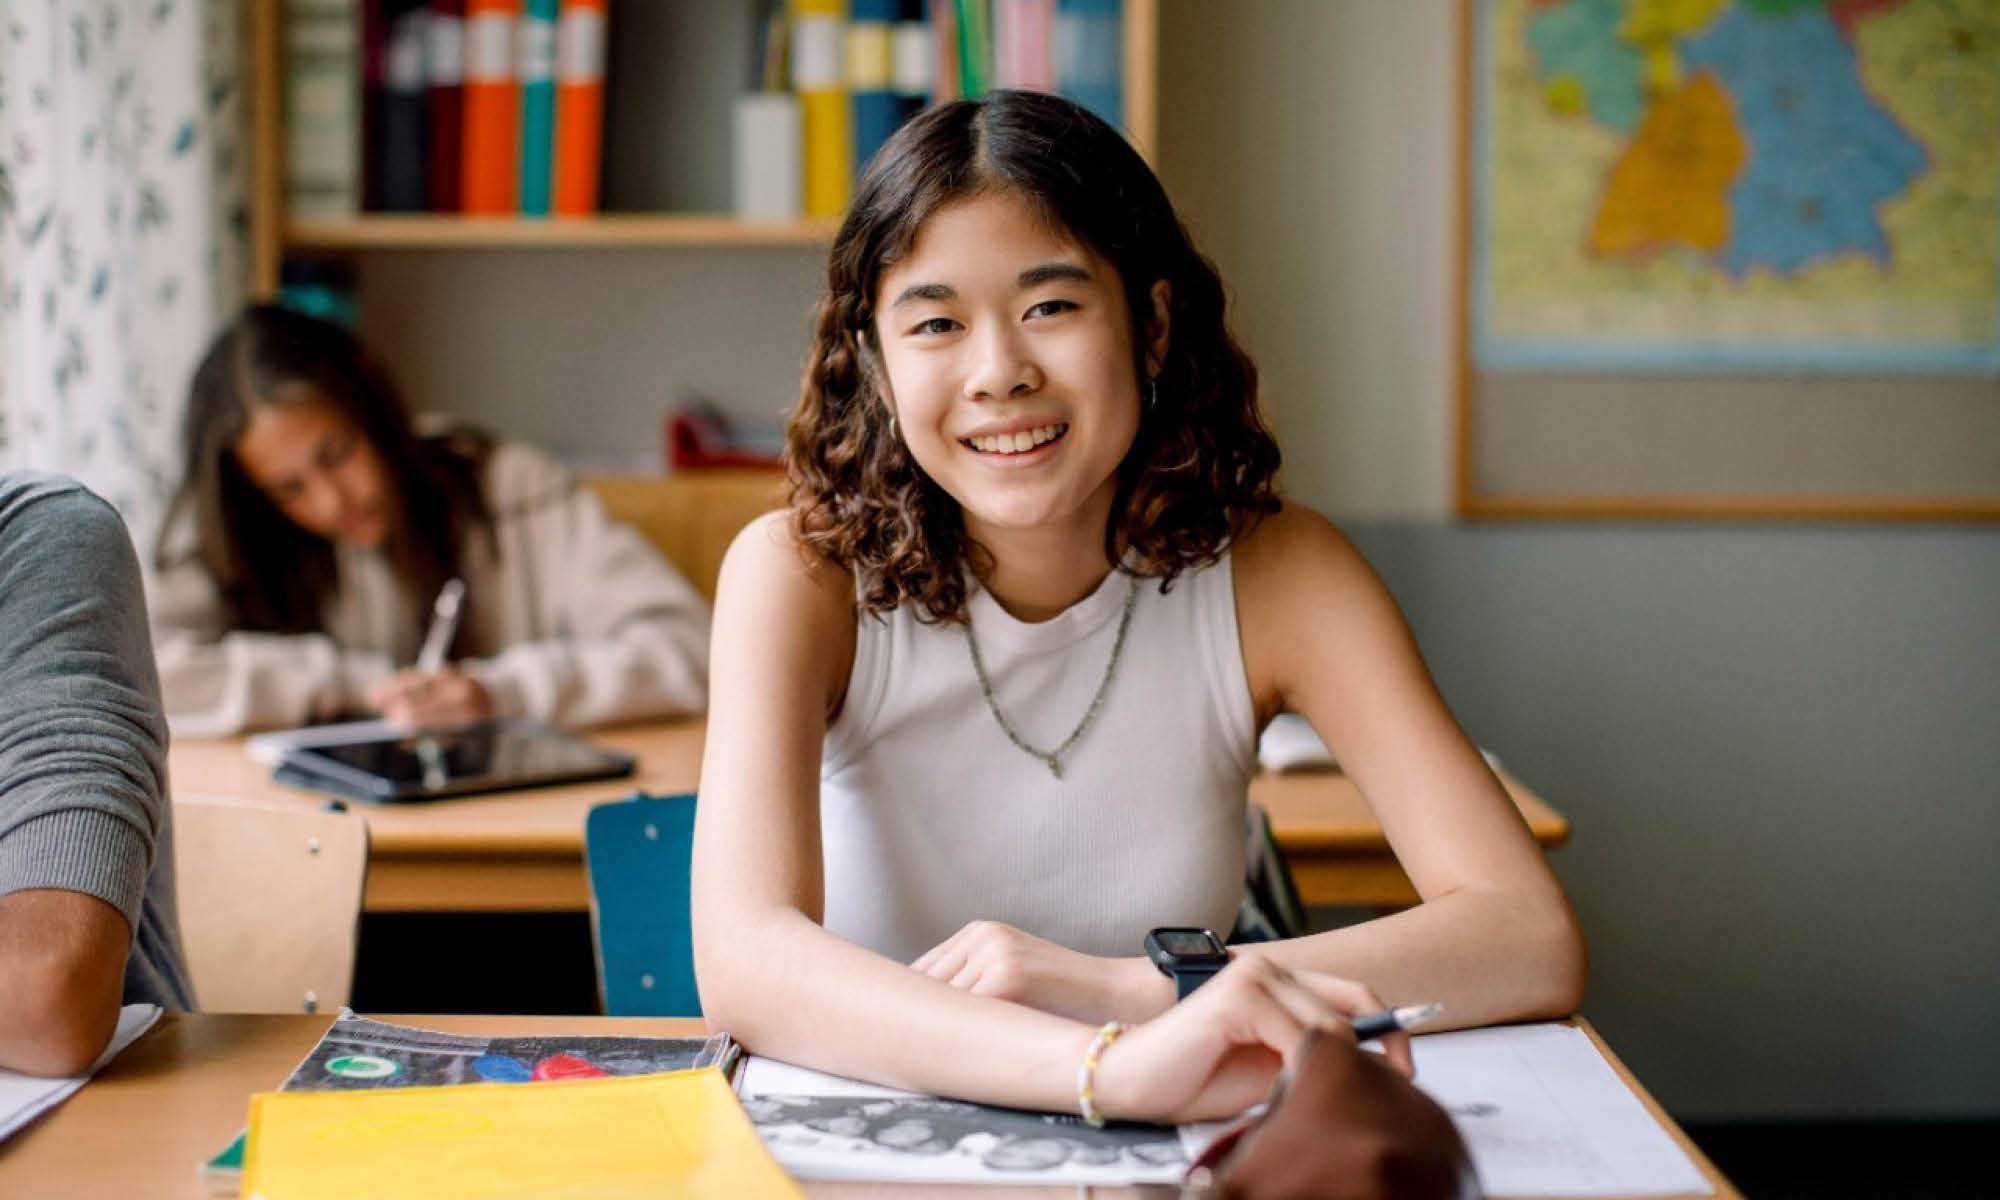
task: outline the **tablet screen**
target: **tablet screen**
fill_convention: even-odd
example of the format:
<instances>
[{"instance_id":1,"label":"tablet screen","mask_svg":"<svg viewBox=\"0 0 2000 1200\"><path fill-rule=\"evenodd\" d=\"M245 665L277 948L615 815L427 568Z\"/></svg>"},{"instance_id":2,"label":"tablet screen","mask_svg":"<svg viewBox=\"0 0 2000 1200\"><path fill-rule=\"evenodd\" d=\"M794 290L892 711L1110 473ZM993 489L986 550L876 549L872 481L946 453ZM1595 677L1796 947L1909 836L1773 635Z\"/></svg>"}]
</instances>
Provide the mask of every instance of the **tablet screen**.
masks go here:
<instances>
[{"instance_id":1,"label":"tablet screen","mask_svg":"<svg viewBox=\"0 0 2000 1200\"><path fill-rule=\"evenodd\" d=\"M286 761L301 769L325 773L335 779L385 797L413 797L458 794L617 776L630 773L635 766L631 757L594 746L569 735L531 721L492 722L433 734L298 748L287 754Z\"/></svg>"}]
</instances>

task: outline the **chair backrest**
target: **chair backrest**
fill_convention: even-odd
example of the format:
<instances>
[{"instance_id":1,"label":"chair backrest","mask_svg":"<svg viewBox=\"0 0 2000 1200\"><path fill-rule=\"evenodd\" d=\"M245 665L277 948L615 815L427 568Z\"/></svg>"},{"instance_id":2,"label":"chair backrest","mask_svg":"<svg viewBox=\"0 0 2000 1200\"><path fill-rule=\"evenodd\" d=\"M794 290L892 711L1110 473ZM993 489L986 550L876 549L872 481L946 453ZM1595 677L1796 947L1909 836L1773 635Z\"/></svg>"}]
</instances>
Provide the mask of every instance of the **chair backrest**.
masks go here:
<instances>
[{"instance_id":1,"label":"chair backrest","mask_svg":"<svg viewBox=\"0 0 2000 1200\"><path fill-rule=\"evenodd\" d=\"M660 796L642 795L593 807L586 817L585 853L591 903L591 927L601 1003L607 1015L700 1016L701 1012L694 975L689 906L689 877L696 797L692 794Z\"/></svg>"},{"instance_id":2,"label":"chair backrest","mask_svg":"<svg viewBox=\"0 0 2000 1200\"><path fill-rule=\"evenodd\" d=\"M738 532L753 518L785 504L785 476L781 471L742 469L681 469L669 475L652 477L596 476L585 481L611 518L635 528L712 603L722 559Z\"/></svg>"},{"instance_id":3,"label":"chair backrest","mask_svg":"<svg viewBox=\"0 0 2000 1200\"><path fill-rule=\"evenodd\" d=\"M321 809L275 809L217 800L183 799L174 804L175 869L181 932L200 1009L218 1012L307 1012L336 1010L348 1002L368 855L368 826L359 814Z\"/></svg>"}]
</instances>

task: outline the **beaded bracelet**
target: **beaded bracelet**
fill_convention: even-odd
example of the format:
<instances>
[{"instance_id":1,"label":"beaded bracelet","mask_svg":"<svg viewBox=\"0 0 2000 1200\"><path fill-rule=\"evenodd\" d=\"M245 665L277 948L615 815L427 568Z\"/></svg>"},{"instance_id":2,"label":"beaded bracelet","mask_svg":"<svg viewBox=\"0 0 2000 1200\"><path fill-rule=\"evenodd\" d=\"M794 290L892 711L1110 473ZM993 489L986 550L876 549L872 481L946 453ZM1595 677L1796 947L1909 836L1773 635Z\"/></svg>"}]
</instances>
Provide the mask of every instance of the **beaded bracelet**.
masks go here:
<instances>
[{"instance_id":1,"label":"beaded bracelet","mask_svg":"<svg viewBox=\"0 0 2000 1200\"><path fill-rule=\"evenodd\" d=\"M1077 1074L1077 1097L1080 1114L1085 1123L1094 1128L1101 1128L1105 1123L1105 1117L1096 1105L1094 1095L1094 1077L1103 1053L1126 1029L1125 1024L1114 1020L1101 1026L1087 1046Z\"/></svg>"}]
</instances>

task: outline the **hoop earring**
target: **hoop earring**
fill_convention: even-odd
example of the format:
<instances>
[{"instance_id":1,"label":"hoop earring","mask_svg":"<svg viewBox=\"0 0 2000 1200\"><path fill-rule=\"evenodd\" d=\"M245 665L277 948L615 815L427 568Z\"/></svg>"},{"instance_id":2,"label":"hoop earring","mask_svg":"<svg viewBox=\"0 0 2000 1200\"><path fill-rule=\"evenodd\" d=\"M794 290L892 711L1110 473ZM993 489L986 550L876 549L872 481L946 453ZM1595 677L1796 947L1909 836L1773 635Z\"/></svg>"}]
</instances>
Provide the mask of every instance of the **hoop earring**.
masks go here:
<instances>
[{"instance_id":1,"label":"hoop earring","mask_svg":"<svg viewBox=\"0 0 2000 1200\"><path fill-rule=\"evenodd\" d=\"M888 429L888 433L891 440L894 441L899 440L899 429L896 417L893 408L887 411Z\"/></svg>"},{"instance_id":2,"label":"hoop earring","mask_svg":"<svg viewBox=\"0 0 2000 1200\"><path fill-rule=\"evenodd\" d=\"M1150 413L1157 409L1158 403L1158 380L1157 376L1147 378L1147 394L1145 404L1146 411Z\"/></svg>"}]
</instances>

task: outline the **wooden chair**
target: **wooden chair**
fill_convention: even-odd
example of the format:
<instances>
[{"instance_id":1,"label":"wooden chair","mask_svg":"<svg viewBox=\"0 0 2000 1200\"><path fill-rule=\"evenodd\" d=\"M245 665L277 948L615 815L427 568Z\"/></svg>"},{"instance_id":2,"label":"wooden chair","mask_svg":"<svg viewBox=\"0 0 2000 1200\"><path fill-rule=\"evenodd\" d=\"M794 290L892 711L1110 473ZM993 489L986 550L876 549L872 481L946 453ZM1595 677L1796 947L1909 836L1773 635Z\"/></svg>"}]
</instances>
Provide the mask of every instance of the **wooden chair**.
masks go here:
<instances>
[{"instance_id":1,"label":"wooden chair","mask_svg":"<svg viewBox=\"0 0 2000 1200\"><path fill-rule=\"evenodd\" d=\"M689 794L662 796L635 794L631 799L596 805L586 817L585 854L590 896L592 938L602 1006L606 1015L701 1016L694 975L689 904L689 877L696 796Z\"/></svg>"},{"instance_id":2,"label":"wooden chair","mask_svg":"<svg viewBox=\"0 0 2000 1200\"><path fill-rule=\"evenodd\" d=\"M363 817L347 811L267 809L216 800L184 799L174 803L175 870L181 933L200 1009L213 1012L311 1012L337 1009L347 1002L351 986L368 853L368 831Z\"/></svg>"},{"instance_id":3,"label":"wooden chair","mask_svg":"<svg viewBox=\"0 0 2000 1200\"><path fill-rule=\"evenodd\" d=\"M785 504L785 477L780 471L743 469L697 469L651 477L597 476L586 481L611 518L634 527L712 603L721 562L734 537L752 519Z\"/></svg>"}]
</instances>

